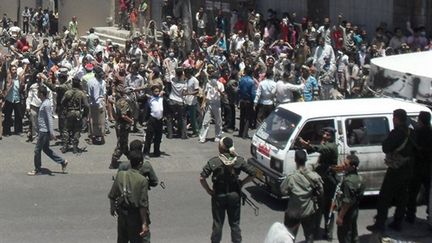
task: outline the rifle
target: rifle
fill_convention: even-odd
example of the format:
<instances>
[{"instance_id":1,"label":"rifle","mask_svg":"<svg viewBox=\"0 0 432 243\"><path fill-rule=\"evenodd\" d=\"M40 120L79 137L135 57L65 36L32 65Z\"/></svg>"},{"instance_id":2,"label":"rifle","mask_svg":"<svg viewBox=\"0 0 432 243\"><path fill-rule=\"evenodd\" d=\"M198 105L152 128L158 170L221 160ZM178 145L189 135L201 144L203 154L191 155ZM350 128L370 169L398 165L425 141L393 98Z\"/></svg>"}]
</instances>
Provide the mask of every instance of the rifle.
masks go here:
<instances>
[{"instance_id":1,"label":"rifle","mask_svg":"<svg viewBox=\"0 0 432 243\"><path fill-rule=\"evenodd\" d=\"M334 212L339 208L339 197L342 193L341 189L341 185L343 181L344 177L344 175L342 175L341 179L337 185L335 191L334 195L333 195L329 213L327 222L325 222L326 224L326 228L330 225L332 220L334 216Z\"/></svg>"},{"instance_id":2,"label":"rifle","mask_svg":"<svg viewBox=\"0 0 432 243\"><path fill-rule=\"evenodd\" d=\"M255 216L258 216L259 214L259 209L254 203L251 199L249 199L247 195L243 192L241 192L242 205L244 206L246 202L254 211Z\"/></svg>"}]
</instances>

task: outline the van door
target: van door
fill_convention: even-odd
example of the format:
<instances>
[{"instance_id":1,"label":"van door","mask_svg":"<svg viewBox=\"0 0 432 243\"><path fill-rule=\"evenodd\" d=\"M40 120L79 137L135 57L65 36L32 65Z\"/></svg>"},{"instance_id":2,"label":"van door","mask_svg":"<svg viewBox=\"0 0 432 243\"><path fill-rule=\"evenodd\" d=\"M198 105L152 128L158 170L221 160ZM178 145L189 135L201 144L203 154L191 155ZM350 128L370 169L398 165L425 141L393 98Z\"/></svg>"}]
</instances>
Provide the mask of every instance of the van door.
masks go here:
<instances>
[{"instance_id":1,"label":"van door","mask_svg":"<svg viewBox=\"0 0 432 243\"><path fill-rule=\"evenodd\" d=\"M379 191L386 169L384 162L384 155L381 144L388 135L390 131L389 117L384 115L383 116L367 117L348 117L344 118L344 124L346 148L345 152L347 155L353 152L360 158L359 172L365 180L366 184L366 191Z\"/></svg>"},{"instance_id":2,"label":"van door","mask_svg":"<svg viewBox=\"0 0 432 243\"><path fill-rule=\"evenodd\" d=\"M335 119L332 118L326 119L319 118L321 119L315 119L306 121L304 125L300 130L296 138L296 142L300 136L303 140L308 141L312 144L320 144L322 137L322 129L326 127L331 127L336 129ZM315 152L308 155L308 159L307 164L313 164L317 162L319 155L320 154ZM290 154L289 158L294 158L294 150L302 148L296 143L291 147L289 152Z\"/></svg>"}]
</instances>

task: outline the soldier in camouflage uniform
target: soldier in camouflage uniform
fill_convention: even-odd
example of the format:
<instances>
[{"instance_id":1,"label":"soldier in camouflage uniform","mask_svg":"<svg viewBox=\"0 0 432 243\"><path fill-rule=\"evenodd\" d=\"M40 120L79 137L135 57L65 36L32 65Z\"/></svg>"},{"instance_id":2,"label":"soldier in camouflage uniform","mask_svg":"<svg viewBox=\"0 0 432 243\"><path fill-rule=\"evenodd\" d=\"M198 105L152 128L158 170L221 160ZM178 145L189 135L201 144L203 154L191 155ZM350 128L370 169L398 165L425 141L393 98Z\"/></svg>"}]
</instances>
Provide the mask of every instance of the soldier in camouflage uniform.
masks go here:
<instances>
[{"instance_id":1,"label":"soldier in camouflage uniform","mask_svg":"<svg viewBox=\"0 0 432 243\"><path fill-rule=\"evenodd\" d=\"M282 195L289 196L287 207L285 213L284 224L293 236L296 237L300 225L302 225L306 243L314 242L314 234L316 230L315 225L318 210L319 194L323 194L323 182L320 176L315 172L308 169L305 165L307 158L306 152L303 150L297 150L295 153L296 170L291 174L289 174L281 184L280 188Z\"/></svg>"},{"instance_id":2,"label":"soldier in camouflage uniform","mask_svg":"<svg viewBox=\"0 0 432 243\"><path fill-rule=\"evenodd\" d=\"M87 97L81 89L80 81L77 77L72 80L72 88L65 93L63 98L61 102L61 106L64 107L66 114L66 123L65 130L66 128L65 137L65 142L61 150L64 153L68 151L69 147L69 143L71 140L73 147L73 153L77 153L79 151L78 147L80 135L80 133L82 126L82 121L83 117L87 116L89 108Z\"/></svg>"},{"instance_id":3,"label":"soldier in camouflage uniform","mask_svg":"<svg viewBox=\"0 0 432 243\"><path fill-rule=\"evenodd\" d=\"M55 111L58 116L58 128L61 135L61 140L63 144L69 142L65 139L68 137L66 133L65 125L66 121L65 116L65 110L63 106L62 108L61 102L65 93L70 89L71 89L71 83L69 79L68 81L68 73L67 75L68 69L66 68L59 68L58 80L61 84L54 84L48 81L47 77L43 75L41 75L41 79L45 80L43 82L51 91L56 92L57 96L56 97L56 107Z\"/></svg>"},{"instance_id":4,"label":"soldier in camouflage uniform","mask_svg":"<svg viewBox=\"0 0 432 243\"><path fill-rule=\"evenodd\" d=\"M115 110L114 112L116 120L115 128L116 132L117 140L117 144L112 157L111 163L109 167L111 169L117 169L119 165L118 166L118 161L123 154L127 156L128 154L128 142L129 130L131 126L132 126L134 122L132 113L130 108L130 104L127 100L125 93L124 86L118 86L116 89L117 100L115 104Z\"/></svg>"},{"instance_id":5,"label":"soldier in camouflage uniform","mask_svg":"<svg viewBox=\"0 0 432 243\"><path fill-rule=\"evenodd\" d=\"M307 149L308 153L318 152L320 155L318 162L315 166L315 170L321 177L324 183L324 194L320 204L319 211L321 211L317 214L323 214L325 221L325 233L324 237L328 240L332 240L333 235L334 217L331 217L329 223L329 216L332 199L336 188L337 182L335 173L331 170L331 166L337 165L338 157L338 149L334 139L335 137L335 129L332 127L326 127L321 130L322 137L320 144L312 144L300 138L300 142L303 147ZM321 216L317 216L317 230L320 229ZM319 236L317 231L315 236Z\"/></svg>"},{"instance_id":6,"label":"soldier in camouflage uniform","mask_svg":"<svg viewBox=\"0 0 432 243\"><path fill-rule=\"evenodd\" d=\"M337 199L339 207L338 210L338 215L336 220L338 241L341 243L357 243L359 242L357 226L357 219L358 217L360 200L363 194L365 187L362 178L358 175L357 170L359 163L359 159L356 155L352 154L348 155L343 165L345 172L345 176L341 182L340 191Z\"/></svg>"}]
</instances>

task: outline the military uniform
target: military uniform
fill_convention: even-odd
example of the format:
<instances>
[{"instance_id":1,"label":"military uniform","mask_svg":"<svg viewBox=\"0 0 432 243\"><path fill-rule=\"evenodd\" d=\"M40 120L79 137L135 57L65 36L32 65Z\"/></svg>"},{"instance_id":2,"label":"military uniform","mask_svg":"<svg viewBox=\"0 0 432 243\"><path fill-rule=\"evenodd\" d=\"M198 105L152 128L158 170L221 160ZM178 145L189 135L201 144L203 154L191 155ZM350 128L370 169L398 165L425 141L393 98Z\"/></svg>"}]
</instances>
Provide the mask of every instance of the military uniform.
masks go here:
<instances>
[{"instance_id":1,"label":"military uniform","mask_svg":"<svg viewBox=\"0 0 432 243\"><path fill-rule=\"evenodd\" d=\"M66 121L65 143L63 145L63 151L67 151L68 147L69 141L72 140L73 148L74 153L78 152L78 145L80 136L80 132L82 127L82 117L85 117L87 115L89 107L87 97L83 91L77 88L73 88L70 90L66 91L62 100L61 105L64 109L66 113L65 117Z\"/></svg>"},{"instance_id":2,"label":"military uniform","mask_svg":"<svg viewBox=\"0 0 432 243\"><path fill-rule=\"evenodd\" d=\"M158 184L159 183L158 178L149 160L144 160L140 168L139 169L140 174L144 176L148 180L149 188L150 190L150 187L156 187ZM130 163L128 162L122 162L119 166L119 171L126 170L130 169Z\"/></svg>"},{"instance_id":3,"label":"military uniform","mask_svg":"<svg viewBox=\"0 0 432 243\"><path fill-rule=\"evenodd\" d=\"M357 219L358 217L360 200L363 194L365 187L362 178L358 175L356 171L349 171L345 176L341 183L340 191L341 193L338 198L338 204L347 204L351 206L344 216L343 221L343 225L337 227L337 231L338 241L341 243L354 243L359 242L357 226Z\"/></svg>"},{"instance_id":4,"label":"military uniform","mask_svg":"<svg viewBox=\"0 0 432 243\"><path fill-rule=\"evenodd\" d=\"M115 112L116 122L115 127L117 139L117 144L112 157L110 168L118 168L118 161L123 154L127 156L128 154L128 140L129 132L131 124L121 117L125 116L132 117L132 114L129 103L124 96L119 98L115 104Z\"/></svg>"},{"instance_id":5,"label":"military uniform","mask_svg":"<svg viewBox=\"0 0 432 243\"><path fill-rule=\"evenodd\" d=\"M140 209L145 209L148 215L148 180L135 169L131 169L126 171L119 171L108 195L112 205L115 205L115 201L117 201L117 206L116 210L118 217L118 229L117 227L118 235L117 242L121 243L132 242L150 242L150 231L143 237L139 235L142 229L143 220L140 214ZM127 195L123 195L124 188ZM147 222L149 226L151 222Z\"/></svg>"},{"instance_id":6,"label":"military uniform","mask_svg":"<svg viewBox=\"0 0 432 243\"><path fill-rule=\"evenodd\" d=\"M228 154L224 154L222 158L236 161L230 166L225 166L221 159L221 156L210 159L204 167L201 173L201 178L207 178L212 174L213 189L214 193L211 200L213 221L213 231L211 237L211 242L216 243L220 242L222 237L222 230L225 217L225 212L227 212L229 224L231 228L231 239L233 243L238 243L242 241L240 225L241 195L241 190L238 176L242 171L246 173L250 176L255 176L255 169L250 165L241 157L232 157Z\"/></svg>"},{"instance_id":7,"label":"military uniform","mask_svg":"<svg viewBox=\"0 0 432 243\"><path fill-rule=\"evenodd\" d=\"M396 208L394 214L393 224L389 225L395 229L400 230L402 221L405 215L408 198L408 188L409 182L412 176L412 162L411 160L397 168L388 167L380 191L378 198L377 209L377 213L375 225L378 230L385 230L385 224L388 214L388 210L391 206L394 199ZM382 149L384 153L390 153L395 151L398 147L402 145L407 137L407 132L409 128L401 126L397 126L392 130L388 136L382 143ZM411 141L415 141L414 132L411 130L408 141L400 153L403 156L412 159L413 155L414 145Z\"/></svg>"},{"instance_id":8,"label":"military uniform","mask_svg":"<svg viewBox=\"0 0 432 243\"><path fill-rule=\"evenodd\" d=\"M329 168L332 166L337 164L338 156L338 151L336 143L332 142L325 142L325 143L311 146L313 151L320 153L319 160L315 170L321 177L324 183L324 192L323 197L320 204L319 211L317 216L316 229L320 229L321 218L321 214L325 215L324 216L325 222L325 231L327 239L331 239L333 234L334 216L331 220L329 225L327 225L329 218L330 208L334 193L336 188L337 182L334 172Z\"/></svg>"},{"instance_id":9,"label":"military uniform","mask_svg":"<svg viewBox=\"0 0 432 243\"><path fill-rule=\"evenodd\" d=\"M72 88L72 86L70 80L69 80L62 83L64 84L56 85L46 81L44 81L44 83L51 91L56 92L57 96L56 97L56 101L57 103L55 111L58 116L58 125L59 131L61 135L61 139L63 144L67 144L69 142L66 140L68 137L67 132L65 128L66 122L66 116L64 107L61 104L61 102L65 93Z\"/></svg>"},{"instance_id":10,"label":"military uniform","mask_svg":"<svg viewBox=\"0 0 432 243\"><path fill-rule=\"evenodd\" d=\"M319 205L318 204L318 199L314 193L312 182L320 191L322 195L323 191L323 182L320 176L315 172L304 168L296 169L293 174L288 175L282 183L280 187L282 195L286 195L290 197L286 208L284 224L295 237L296 235L300 224L302 225L306 242L314 242L315 224Z\"/></svg>"}]
</instances>

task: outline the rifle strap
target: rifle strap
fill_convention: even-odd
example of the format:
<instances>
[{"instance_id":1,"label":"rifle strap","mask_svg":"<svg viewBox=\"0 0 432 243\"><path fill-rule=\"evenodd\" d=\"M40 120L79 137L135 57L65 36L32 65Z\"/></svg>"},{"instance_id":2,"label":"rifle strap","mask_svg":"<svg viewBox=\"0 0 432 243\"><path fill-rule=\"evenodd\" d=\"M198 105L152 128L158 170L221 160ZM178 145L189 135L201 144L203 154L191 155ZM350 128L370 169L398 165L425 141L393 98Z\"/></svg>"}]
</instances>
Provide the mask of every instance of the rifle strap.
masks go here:
<instances>
[{"instance_id":1,"label":"rifle strap","mask_svg":"<svg viewBox=\"0 0 432 243\"><path fill-rule=\"evenodd\" d=\"M314 191L314 187L316 186L316 182L313 181L312 178L309 178L311 177L304 172L306 171L300 170L300 174L302 174L304 176L311 186Z\"/></svg>"}]
</instances>

